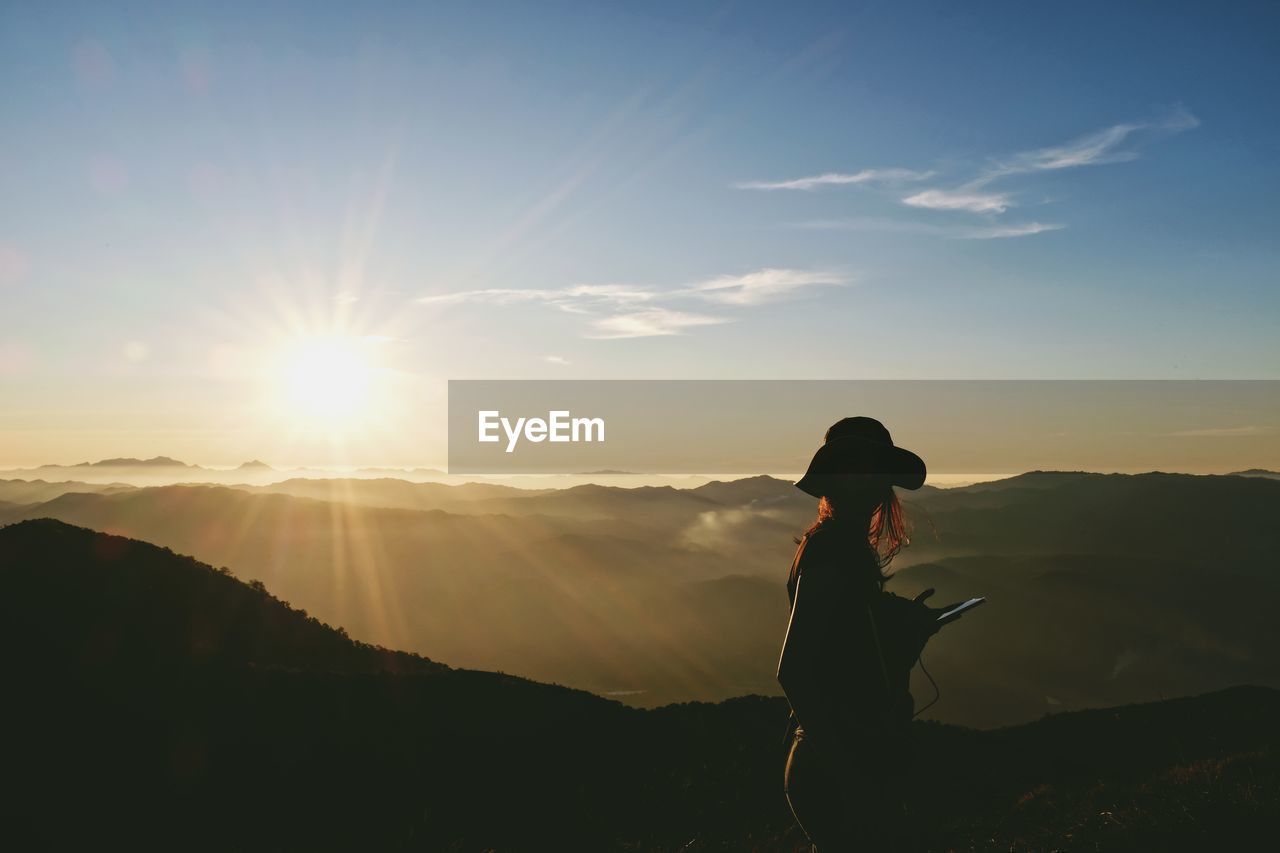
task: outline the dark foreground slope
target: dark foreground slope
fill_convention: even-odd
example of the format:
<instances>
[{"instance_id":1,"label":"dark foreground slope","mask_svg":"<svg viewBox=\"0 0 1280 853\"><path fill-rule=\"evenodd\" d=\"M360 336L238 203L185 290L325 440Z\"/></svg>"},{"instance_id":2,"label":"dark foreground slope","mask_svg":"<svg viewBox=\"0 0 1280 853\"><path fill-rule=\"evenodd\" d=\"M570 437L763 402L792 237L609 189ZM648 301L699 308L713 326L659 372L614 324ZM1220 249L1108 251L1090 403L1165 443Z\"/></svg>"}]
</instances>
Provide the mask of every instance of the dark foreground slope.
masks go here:
<instances>
[{"instance_id":1,"label":"dark foreground slope","mask_svg":"<svg viewBox=\"0 0 1280 853\"><path fill-rule=\"evenodd\" d=\"M0 848L84 848L94 841L140 849L701 850L799 850L780 791L781 735L786 710L780 700L752 698L639 711L587 694L492 673L454 670L419 657L363 646L220 571L147 544L42 520L0 528L0 652L5 680L2 772L11 794L0 808ZM1066 715L989 733L923 723L918 731L923 764L914 812L930 850L1225 849L1243 845L1279 818L1276 748L1280 693L1242 688L1190 699Z\"/></svg>"}]
</instances>

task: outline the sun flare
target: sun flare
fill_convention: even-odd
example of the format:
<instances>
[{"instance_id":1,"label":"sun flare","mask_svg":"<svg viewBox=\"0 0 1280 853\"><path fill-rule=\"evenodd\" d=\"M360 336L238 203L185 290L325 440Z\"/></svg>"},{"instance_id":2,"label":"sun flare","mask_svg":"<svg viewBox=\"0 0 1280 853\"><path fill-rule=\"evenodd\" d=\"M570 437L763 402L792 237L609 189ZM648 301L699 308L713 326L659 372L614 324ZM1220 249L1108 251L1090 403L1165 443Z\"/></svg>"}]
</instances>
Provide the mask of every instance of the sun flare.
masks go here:
<instances>
[{"instance_id":1,"label":"sun flare","mask_svg":"<svg viewBox=\"0 0 1280 853\"><path fill-rule=\"evenodd\" d=\"M368 418L374 406L379 372L370 343L366 338L343 336L300 338L284 348L280 358L279 379L280 402L288 415L302 425L331 430L351 427Z\"/></svg>"}]
</instances>

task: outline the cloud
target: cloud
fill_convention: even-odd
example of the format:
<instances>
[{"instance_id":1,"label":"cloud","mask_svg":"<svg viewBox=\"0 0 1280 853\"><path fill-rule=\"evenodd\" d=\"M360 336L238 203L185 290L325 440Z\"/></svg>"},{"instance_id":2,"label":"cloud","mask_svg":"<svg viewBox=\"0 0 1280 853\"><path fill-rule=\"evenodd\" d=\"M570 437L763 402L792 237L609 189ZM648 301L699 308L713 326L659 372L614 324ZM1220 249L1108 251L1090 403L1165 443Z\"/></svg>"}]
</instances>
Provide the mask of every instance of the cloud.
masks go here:
<instances>
[{"instance_id":1,"label":"cloud","mask_svg":"<svg viewBox=\"0 0 1280 853\"><path fill-rule=\"evenodd\" d=\"M1000 177L1038 171L1056 170L1132 160L1139 156L1134 149L1122 150L1122 146L1137 133L1171 135L1197 127L1200 121L1182 106L1177 106L1164 116L1150 121L1119 123L1061 144L1019 152L1006 160L1001 161L958 189L931 189L902 199L907 205L942 210L960 210L982 213L1000 213L1012 206L1007 193L980 193L975 190ZM866 169L852 173L832 172L781 181L749 181L735 184L735 188L755 190L810 190L822 187L880 182L884 183L922 181L934 176L935 172L896 168Z\"/></svg>"},{"instance_id":2,"label":"cloud","mask_svg":"<svg viewBox=\"0 0 1280 853\"><path fill-rule=\"evenodd\" d=\"M571 361L561 356L555 355L544 355L544 361L551 364L563 366L571 365Z\"/></svg>"},{"instance_id":3,"label":"cloud","mask_svg":"<svg viewBox=\"0 0 1280 853\"><path fill-rule=\"evenodd\" d=\"M1276 431L1274 426L1256 425L1248 426L1215 428L1208 428L1173 432L1165 434L1174 437L1192 437L1225 438L1242 437L1262 435L1268 435Z\"/></svg>"},{"instance_id":4,"label":"cloud","mask_svg":"<svg viewBox=\"0 0 1280 853\"><path fill-rule=\"evenodd\" d=\"M1012 204L1008 193L982 193L964 190L930 189L905 198L901 201L908 206L937 210L958 210L979 213L1004 213Z\"/></svg>"},{"instance_id":5,"label":"cloud","mask_svg":"<svg viewBox=\"0 0 1280 853\"><path fill-rule=\"evenodd\" d=\"M1170 134L1174 134L1197 128L1202 123L1199 119L1182 105L1178 103L1164 118L1150 125L1155 129Z\"/></svg>"},{"instance_id":6,"label":"cloud","mask_svg":"<svg viewBox=\"0 0 1280 853\"><path fill-rule=\"evenodd\" d=\"M988 180L998 176L1042 170L1052 170L1127 161L1137 158L1136 152L1116 150L1131 134L1145 126L1137 124L1119 124L1064 144L1018 153L1007 163L998 166L987 175Z\"/></svg>"},{"instance_id":7,"label":"cloud","mask_svg":"<svg viewBox=\"0 0 1280 853\"><path fill-rule=\"evenodd\" d=\"M806 230L819 230L898 233L917 233L942 235L947 229L939 225L903 219L880 217L854 217L850 218L813 220L789 223L788 227Z\"/></svg>"},{"instance_id":8,"label":"cloud","mask_svg":"<svg viewBox=\"0 0 1280 853\"><path fill-rule=\"evenodd\" d=\"M681 544L698 549L719 550L741 544L744 530L765 521L780 521L786 519L783 510L765 507L754 502L746 506L702 512L678 535Z\"/></svg>"},{"instance_id":9,"label":"cloud","mask_svg":"<svg viewBox=\"0 0 1280 853\"><path fill-rule=\"evenodd\" d=\"M821 230L924 234L951 239L991 239L1027 236L1064 229L1066 225L1034 222L978 227L972 227L920 222L904 219L868 217L859 217L847 219L818 220L792 223L791 227L808 230Z\"/></svg>"},{"instance_id":10,"label":"cloud","mask_svg":"<svg viewBox=\"0 0 1280 853\"><path fill-rule=\"evenodd\" d=\"M730 322L729 318L666 308L667 303L692 301L741 308L748 308L792 298L797 291L810 287L848 284L850 280L846 274L824 271L766 268L742 275L726 275L673 289L657 289L614 284L602 285L580 285L550 289L489 288L434 294L419 298L417 302L424 305L447 306L473 303L499 305L540 303L569 313L591 316L586 337L602 339L674 335L694 327Z\"/></svg>"},{"instance_id":11,"label":"cloud","mask_svg":"<svg viewBox=\"0 0 1280 853\"><path fill-rule=\"evenodd\" d=\"M997 224L998 218L1016 206L1014 190L989 188L992 183L1016 175L1048 172L1135 160L1141 147L1156 138L1181 133L1199 126L1199 119L1179 104L1158 118L1118 123L1059 144L1017 152L1007 158L991 160L986 168L965 180L949 186L925 186L902 196L901 204L915 209L973 214L985 220L988 225L973 227L948 226L932 222L870 218L838 219L793 223L791 227L828 230L857 230L925 234L954 239L985 240L1030 236L1065 229L1063 224L1034 222ZM811 190L826 186L924 181L934 176L935 172L891 168L868 169L853 173L832 172L782 181L754 181L735 184L736 188L759 190ZM786 293L790 288L784 282L775 289L769 285L735 287L731 278L725 276L722 295L708 298L728 304L758 304L769 299L771 293ZM719 287L711 283L699 289L715 292ZM767 270L752 275L765 276Z\"/></svg>"},{"instance_id":12,"label":"cloud","mask_svg":"<svg viewBox=\"0 0 1280 853\"><path fill-rule=\"evenodd\" d=\"M765 304L785 299L796 291L806 287L843 285L849 282L847 276L829 272L766 268L749 274L737 276L721 276L694 286L693 290L707 300L718 303L749 306Z\"/></svg>"},{"instance_id":13,"label":"cloud","mask_svg":"<svg viewBox=\"0 0 1280 853\"><path fill-rule=\"evenodd\" d=\"M1136 145L1140 136L1150 137L1180 133L1198 126L1200 121L1185 108L1177 107L1165 116L1153 121L1119 123L1061 144L1018 152L1006 159L998 161L967 182L953 188L931 187L903 198L901 202L909 207L990 215L1002 214L1015 205L1012 192L986 189L992 182L1015 175L1053 171L1129 161L1138 158ZM1018 230L1031 226L1013 226L1007 229L979 229L966 236L973 239L1015 236L1055 229L1062 226L1038 226L1038 231Z\"/></svg>"},{"instance_id":14,"label":"cloud","mask_svg":"<svg viewBox=\"0 0 1280 853\"><path fill-rule=\"evenodd\" d=\"M966 230L953 236L963 239L998 239L1027 236L1064 229L1065 225L1031 222L1019 224L999 225Z\"/></svg>"},{"instance_id":15,"label":"cloud","mask_svg":"<svg viewBox=\"0 0 1280 853\"><path fill-rule=\"evenodd\" d=\"M576 285L557 289L490 288L430 295L418 298L417 303L427 305L453 305L465 303L483 303L506 305L540 302L550 304L570 313L590 313L595 308L602 306L632 305L649 301L659 295L654 291L619 285Z\"/></svg>"},{"instance_id":16,"label":"cloud","mask_svg":"<svg viewBox=\"0 0 1280 853\"><path fill-rule=\"evenodd\" d=\"M752 181L733 184L736 189L759 190L810 190L820 187L870 183L906 182L924 180L934 175L933 171L918 171L900 168L887 168L885 169L865 169L855 173L844 173L834 172L788 180L772 182L766 181Z\"/></svg>"},{"instance_id":17,"label":"cloud","mask_svg":"<svg viewBox=\"0 0 1280 853\"><path fill-rule=\"evenodd\" d=\"M596 319L591 324L592 331L585 336L597 339L618 339L677 335L689 328L726 323L728 318L683 312L658 307L640 311L617 314Z\"/></svg>"},{"instance_id":18,"label":"cloud","mask_svg":"<svg viewBox=\"0 0 1280 853\"><path fill-rule=\"evenodd\" d=\"M983 183L1008 175L1130 161L1138 157L1137 150L1119 150L1122 145L1137 133L1171 135L1198 127L1201 121L1183 107L1179 106L1162 118L1154 121L1118 124L1062 144L1018 153L1006 162L999 163L978 179Z\"/></svg>"},{"instance_id":19,"label":"cloud","mask_svg":"<svg viewBox=\"0 0 1280 853\"><path fill-rule=\"evenodd\" d=\"M486 302L503 305L535 301L550 301L563 291L531 289L490 288L430 295L418 298L418 304L434 305L450 305L468 302Z\"/></svg>"}]
</instances>

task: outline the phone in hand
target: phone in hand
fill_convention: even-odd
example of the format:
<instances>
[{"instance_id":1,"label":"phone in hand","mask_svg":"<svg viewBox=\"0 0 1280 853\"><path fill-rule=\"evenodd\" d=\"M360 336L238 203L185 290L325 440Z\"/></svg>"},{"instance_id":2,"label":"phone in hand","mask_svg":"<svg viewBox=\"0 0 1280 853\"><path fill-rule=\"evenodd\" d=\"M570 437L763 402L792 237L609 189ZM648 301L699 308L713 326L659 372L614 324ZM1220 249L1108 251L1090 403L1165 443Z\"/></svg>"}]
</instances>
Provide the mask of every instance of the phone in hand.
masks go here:
<instances>
[{"instance_id":1,"label":"phone in hand","mask_svg":"<svg viewBox=\"0 0 1280 853\"><path fill-rule=\"evenodd\" d=\"M939 625L946 624L957 619L966 612L985 603L986 599L983 597L976 597L966 601L941 613L936 620Z\"/></svg>"}]
</instances>

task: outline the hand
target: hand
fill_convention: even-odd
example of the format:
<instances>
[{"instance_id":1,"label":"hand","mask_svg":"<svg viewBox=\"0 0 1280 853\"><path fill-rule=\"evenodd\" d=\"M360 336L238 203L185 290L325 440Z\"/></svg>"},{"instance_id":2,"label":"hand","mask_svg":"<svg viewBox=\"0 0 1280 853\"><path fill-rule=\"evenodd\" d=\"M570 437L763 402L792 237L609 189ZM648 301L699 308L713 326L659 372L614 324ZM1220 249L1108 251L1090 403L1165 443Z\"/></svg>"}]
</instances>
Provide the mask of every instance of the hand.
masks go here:
<instances>
[{"instance_id":1,"label":"hand","mask_svg":"<svg viewBox=\"0 0 1280 853\"><path fill-rule=\"evenodd\" d=\"M881 633L886 650L893 653L894 659L908 667L914 663L930 637L940 629L937 621L938 613L924 603L934 590L927 590L912 599L885 592L877 599L876 607Z\"/></svg>"},{"instance_id":2,"label":"hand","mask_svg":"<svg viewBox=\"0 0 1280 853\"><path fill-rule=\"evenodd\" d=\"M935 588L927 588L912 599L913 604L920 605L914 609L913 617L920 633L927 637L937 632L940 626L936 619L942 611L936 611L924 604L935 592Z\"/></svg>"},{"instance_id":3,"label":"hand","mask_svg":"<svg viewBox=\"0 0 1280 853\"><path fill-rule=\"evenodd\" d=\"M939 608L928 608L935 623L931 632L935 632L942 626L958 619L959 615L945 621L938 621L942 614L947 613L964 602L955 602ZM913 599L916 603L923 604L936 593L935 588L928 588L920 593Z\"/></svg>"},{"instance_id":4,"label":"hand","mask_svg":"<svg viewBox=\"0 0 1280 853\"><path fill-rule=\"evenodd\" d=\"M963 613L959 613L939 622L939 627L947 625L959 620L963 615ZM960 606L964 601L951 603L938 611L939 615L946 613Z\"/></svg>"}]
</instances>

